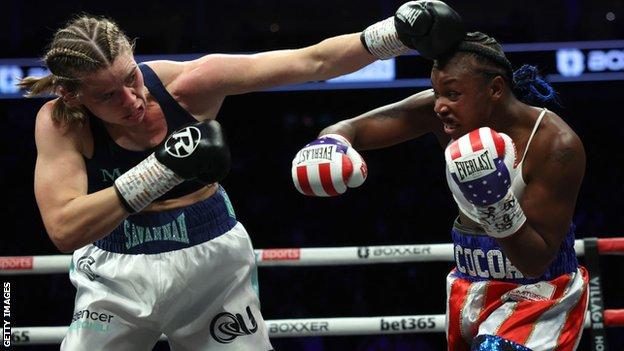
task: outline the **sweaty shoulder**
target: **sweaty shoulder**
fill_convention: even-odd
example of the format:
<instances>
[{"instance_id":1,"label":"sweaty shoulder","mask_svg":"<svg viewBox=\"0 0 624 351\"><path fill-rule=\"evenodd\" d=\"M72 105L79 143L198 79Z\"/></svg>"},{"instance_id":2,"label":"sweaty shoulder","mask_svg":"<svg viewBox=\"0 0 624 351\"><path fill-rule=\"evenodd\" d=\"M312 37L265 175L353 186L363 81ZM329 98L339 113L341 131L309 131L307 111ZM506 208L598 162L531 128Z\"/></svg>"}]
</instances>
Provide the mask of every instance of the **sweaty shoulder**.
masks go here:
<instances>
[{"instance_id":1,"label":"sweaty shoulder","mask_svg":"<svg viewBox=\"0 0 624 351\"><path fill-rule=\"evenodd\" d=\"M581 139L564 120L552 111L548 111L542 120L538 130L529 148L525 162L527 169L525 181L530 182L531 178L544 172L548 172L557 171L582 178L585 167L585 152Z\"/></svg>"}]
</instances>

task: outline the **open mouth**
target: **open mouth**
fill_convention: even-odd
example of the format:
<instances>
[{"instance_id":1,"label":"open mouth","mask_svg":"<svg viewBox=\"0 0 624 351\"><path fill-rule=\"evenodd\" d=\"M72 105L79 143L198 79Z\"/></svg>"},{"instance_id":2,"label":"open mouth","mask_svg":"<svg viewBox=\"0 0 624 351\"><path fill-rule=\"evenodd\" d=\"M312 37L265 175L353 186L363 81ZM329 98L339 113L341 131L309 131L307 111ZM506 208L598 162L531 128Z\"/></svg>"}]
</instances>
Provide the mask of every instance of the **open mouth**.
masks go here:
<instances>
[{"instance_id":1,"label":"open mouth","mask_svg":"<svg viewBox=\"0 0 624 351\"><path fill-rule=\"evenodd\" d=\"M142 105L137 108L130 114L124 117L125 120L132 121L137 121L141 119L143 117L145 108Z\"/></svg>"},{"instance_id":2,"label":"open mouth","mask_svg":"<svg viewBox=\"0 0 624 351\"><path fill-rule=\"evenodd\" d=\"M445 123L443 124L444 128L444 132L449 135L453 134L456 132L457 128L457 126L452 124Z\"/></svg>"},{"instance_id":3,"label":"open mouth","mask_svg":"<svg viewBox=\"0 0 624 351\"><path fill-rule=\"evenodd\" d=\"M442 120L444 133L450 136L457 134L460 127L460 125L455 121L451 119L444 119Z\"/></svg>"}]
</instances>

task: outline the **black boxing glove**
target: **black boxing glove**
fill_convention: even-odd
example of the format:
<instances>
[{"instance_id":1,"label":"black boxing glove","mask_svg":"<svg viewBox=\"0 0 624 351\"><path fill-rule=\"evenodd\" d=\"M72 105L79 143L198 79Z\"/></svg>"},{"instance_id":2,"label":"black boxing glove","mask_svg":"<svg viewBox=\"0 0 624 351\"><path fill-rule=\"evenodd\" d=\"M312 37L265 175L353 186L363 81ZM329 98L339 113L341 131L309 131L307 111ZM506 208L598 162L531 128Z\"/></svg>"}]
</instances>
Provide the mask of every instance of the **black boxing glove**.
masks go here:
<instances>
[{"instance_id":1,"label":"black boxing glove","mask_svg":"<svg viewBox=\"0 0 624 351\"><path fill-rule=\"evenodd\" d=\"M424 57L432 60L456 47L465 37L466 33L463 22L458 13L442 1L432 0L427 1L417 1L409 2L401 6L397 11L394 18L395 26L400 40L407 46L418 51Z\"/></svg>"},{"instance_id":2,"label":"black boxing glove","mask_svg":"<svg viewBox=\"0 0 624 351\"><path fill-rule=\"evenodd\" d=\"M160 145L157 150L136 166L126 172L116 179L114 186L122 203L130 213L136 213L186 179L197 178L206 183L212 183L222 180L229 171L231 162L229 150L219 123L213 120L209 120L192 124L177 130L170 135L164 144Z\"/></svg>"},{"instance_id":3,"label":"black boxing glove","mask_svg":"<svg viewBox=\"0 0 624 351\"><path fill-rule=\"evenodd\" d=\"M174 132L161 147L155 151L155 158L161 163L173 171L179 176L185 179L200 178L203 182L212 183L222 180L228 173L231 161L229 148L226 142L220 123L214 120L209 120L188 125Z\"/></svg>"},{"instance_id":4,"label":"black boxing glove","mask_svg":"<svg viewBox=\"0 0 624 351\"><path fill-rule=\"evenodd\" d=\"M403 54L410 49L416 50L424 57L428 59L434 59L438 56L454 48L464 38L466 33L460 16L444 2L436 0L419 0L405 3L399 8L394 16L374 24L363 31L361 36L361 40L366 49L373 55L380 59L386 59Z\"/></svg>"}]
</instances>

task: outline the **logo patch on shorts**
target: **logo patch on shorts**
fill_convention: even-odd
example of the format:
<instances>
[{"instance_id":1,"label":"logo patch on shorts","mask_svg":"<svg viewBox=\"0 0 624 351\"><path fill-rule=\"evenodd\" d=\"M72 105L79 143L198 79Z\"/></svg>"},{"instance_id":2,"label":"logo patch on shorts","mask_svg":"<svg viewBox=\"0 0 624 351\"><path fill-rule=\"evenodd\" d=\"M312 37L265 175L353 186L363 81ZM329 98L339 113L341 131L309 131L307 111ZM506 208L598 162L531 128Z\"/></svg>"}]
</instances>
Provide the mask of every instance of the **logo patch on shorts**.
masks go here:
<instances>
[{"instance_id":1,"label":"logo patch on shorts","mask_svg":"<svg viewBox=\"0 0 624 351\"><path fill-rule=\"evenodd\" d=\"M522 285L517 288L512 290L505 294L502 298L506 300L509 299L515 301L546 301L551 299L555 292L556 288L553 284L546 282L539 282L534 284Z\"/></svg>"},{"instance_id":2,"label":"logo patch on shorts","mask_svg":"<svg viewBox=\"0 0 624 351\"><path fill-rule=\"evenodd\" d=\"M87 276L89 280L93 281L97 278L99 278L99 274L98 276L93 270L91 266L95 261L94 257L88 256L82 256L84 257L79 258L77 262L77 269L80 273L81 272Z\"/></svg>"},{"instance_id":3,"label":"logo patch on shorts","mask_svg":"<svg viewBox=\"0 0 624 351\"><path fill-rule=\"evenodd\" d=\"M114 315L103 312L86 309L82 310L76 311L72 317L72 322L69 327L69 331L72 331L82 329L88 329L88 330L100 333L107 333L110 327L111 321L114 317Z\"/></svg>"},{"instance_id":4,"label":"logo patch on shorts","mask_svg":"<svg viewBox=\"0 0 624 351\"><path fill-rule=\"evenodd\" d=\"M258 326L249 306L246 307L247 316L250 326L247 325L247 323L242 315L238 313L234 314L226 311L218 314L213 318L210 324L210 332L212 337L218 342L224 344L230 343L239 336L250 335L256 332L258 328Z\"/></svg>"}]
</instances>

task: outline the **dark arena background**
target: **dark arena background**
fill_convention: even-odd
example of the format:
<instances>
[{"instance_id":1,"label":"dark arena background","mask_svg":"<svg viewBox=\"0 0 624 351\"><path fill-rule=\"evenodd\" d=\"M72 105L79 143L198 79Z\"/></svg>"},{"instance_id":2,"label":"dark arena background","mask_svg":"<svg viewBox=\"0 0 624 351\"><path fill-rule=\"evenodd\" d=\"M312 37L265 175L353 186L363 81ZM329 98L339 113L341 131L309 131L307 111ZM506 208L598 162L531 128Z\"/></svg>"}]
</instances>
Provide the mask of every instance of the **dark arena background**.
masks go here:
<instances>
[{"instance_id":1,"label":"dark arena background","mask_svg":"<svg viewBox=\"0 0 624 351\"><path fill-rule=\"evenodd\" d=\"M361 153L368 163L369 177L363 186L336 198L307 198L298 193L291 182L290 163L296 152L326 126L427 89L431 63L413 54L374 65L362 75L331 82L317 82L227 98L218 117L231 143L234 165L223 186L227 189L240 221L247 227L256 248L295 248L450 243L450 226L457 211L445 182L443 152L430 135L389 148ZM45 99L26 99L13 86L19 76L41 73L39 58L44 52L53 32L73 14L81 12L112 17L136 42L137 59L167 58L181 60L209 53L238 53L302 47L335 35L357 32L395 12L401 1L312 1L256 0L220 2L206 1L55 1L6 0L0 3L0 173L3 198L0 256L59 255L44 230L33 194L33 174L36 152L33 134L35 115ZM558 91L562 106L554 110L567 121L583 140L587 156L587 168L574 219L578 237L624 237L624 133L622 103L624 96L624 0L573 0L527 1L457 0L447 2L462 15L469 29L487 32L502 42L515 69L523 63L535 64ZM393 264L259 268L260 298L266 320L280 319L419 315L442 314L445 308L445 277L452 266L451 262L416 262ZM75 290L65 273L40 275L1 275L3 283L10 283L10 327L67 326L71 322ZM444 333L273 338L275 350L329 351L334 350L446 350ZM624 308L621 255L600 257L604 307L614 309ZM622 328L608 328L606 332L610 350L624 350L624 333ZM12 335L15 350L55 350L59 345L18 346L20 335ZM588 328L578 350L593 350ZM166 342L158 342L155 350L169 350Z\"/></svg>"}]
</instances>

